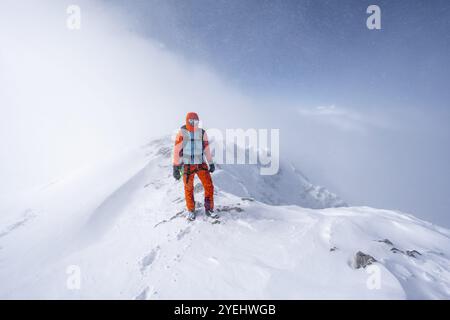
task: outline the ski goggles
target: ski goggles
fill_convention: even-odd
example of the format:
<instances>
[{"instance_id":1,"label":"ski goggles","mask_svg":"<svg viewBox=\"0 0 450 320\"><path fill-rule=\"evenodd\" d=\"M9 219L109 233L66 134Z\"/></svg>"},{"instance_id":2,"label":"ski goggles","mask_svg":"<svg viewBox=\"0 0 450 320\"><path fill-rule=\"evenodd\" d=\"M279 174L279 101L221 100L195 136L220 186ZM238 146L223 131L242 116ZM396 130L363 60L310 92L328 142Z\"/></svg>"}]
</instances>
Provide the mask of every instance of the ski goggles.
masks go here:
<instances>
[{"instance_id":1,"label":"ski goggles","mask_svg":"<svg viewBox=\"0 0 450 320\"><path fill-rule=\"evenodd\" d=\"M188 122L190 125L196 127L194 126L198 126L199 122L199 120L195 119L188 119Z\"/></svg>"}]
</instances>

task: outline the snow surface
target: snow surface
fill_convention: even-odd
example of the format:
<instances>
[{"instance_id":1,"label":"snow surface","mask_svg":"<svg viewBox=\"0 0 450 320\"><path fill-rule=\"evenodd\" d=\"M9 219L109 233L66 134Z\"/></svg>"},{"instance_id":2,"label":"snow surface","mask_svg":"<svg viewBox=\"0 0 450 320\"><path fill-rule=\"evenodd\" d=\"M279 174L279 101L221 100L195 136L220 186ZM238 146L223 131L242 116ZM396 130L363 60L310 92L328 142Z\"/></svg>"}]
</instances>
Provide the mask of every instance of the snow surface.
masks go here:
<instances>
[{"instance_id":1,"label":"snow surface","mask_svg":"<svg viewBox=\"0 0 450 320\"><path fill-rule=\"evenodd\" d=\"M450 299L450 231L403 213L366 207L346 207L344 202L326 189L314 186L297 170L282 162L280 175L270 177L257 176L255 166L222 166L212 175L216 186L216 207L221 216L221 224L213 224L199 211L198 219L189 224L180 213L184 207L182 184L171 177L171 144L168 138L157 139L140 149L129 151L116 158L76 172L22 198L3 199L0 206L0 298L79 299L199 299L313 299ZM78 290L67 286L71 266L79 266L81 273L81 286ZM360 251L373 257L378 261L365 268L355 268L355 254ZM381 284L375 288L367 284L376 270ZM196 200L202 202L202 187L196 185Z\"/></svg>"}]
</instances>

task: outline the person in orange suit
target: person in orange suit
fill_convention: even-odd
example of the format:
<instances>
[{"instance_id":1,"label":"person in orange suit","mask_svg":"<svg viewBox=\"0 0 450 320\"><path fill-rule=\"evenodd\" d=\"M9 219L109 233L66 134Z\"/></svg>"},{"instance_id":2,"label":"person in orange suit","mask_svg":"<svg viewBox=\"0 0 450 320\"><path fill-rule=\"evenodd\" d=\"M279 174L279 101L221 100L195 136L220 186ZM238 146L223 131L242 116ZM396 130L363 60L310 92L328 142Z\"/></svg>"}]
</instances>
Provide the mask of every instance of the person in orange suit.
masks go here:
<instances>
[{"instance_id":1,"label":"person in orange suit","mask_svg":"<svg viewBox=\"0 0 450 320\"><path fill-rule=\"evenodd\" d=\"M173 157L173 175L176 180L181 179L181 169L183 172L183 177L186 205L188 212L187 218L190 220L195 220L194 178L196 174L203 185L204 191L204 206L206 215L216 219L219 216L214 211L214 187L210 173L214 172L215 168L209 146L208 138L204 129L198 127L199 123L199 118L197 114L193 112L189 112L186 117L186 123L180 129L176 136Z\"/></svg>"}]
</instances>

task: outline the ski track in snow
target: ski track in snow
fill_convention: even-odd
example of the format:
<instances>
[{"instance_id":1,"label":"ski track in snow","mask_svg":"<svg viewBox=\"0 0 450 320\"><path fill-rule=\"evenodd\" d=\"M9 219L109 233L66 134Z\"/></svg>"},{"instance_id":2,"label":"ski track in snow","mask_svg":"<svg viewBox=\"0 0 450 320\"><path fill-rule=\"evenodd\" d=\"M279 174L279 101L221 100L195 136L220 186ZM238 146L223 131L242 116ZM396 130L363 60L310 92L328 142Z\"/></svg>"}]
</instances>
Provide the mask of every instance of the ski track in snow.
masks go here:
<instances>
[{"instance_id":1,"label":"ski track in snow","mask_svg":"<svg viewBox=\"0 0 450 320\"><path fill-rule=\"evenodd\" d=\"M86 173L88 184L70 184L63 181L41 190L27 210L18 211L16 220L0 221L0 298L127 299L261 299L307 299L311 298L364 299L450 299L450 231L402 213L365 207L316 209L301 208L296 202L279 205L258 201L262 191L254 185L258 178L248 176L235 182L242 185L236 195L230 189L241 171L223 166L213 177L218 186L216 190L216 210L221 217L217 224L203 214L200 185L196 184L197 219L191 222L185 221L182 183L174 181L170 174L170 141L161 138L140 149L141 159L136 154L125 156L108 170L91 170ZM355 254L359 251L374 257L381 274L381 287L375 291L367 287L368 269L354 267ZM296 171L295 175L284 174L277 178L283 186L304 186L304 193L312 208L322 206L311 192L319 192L320 197L330 197L325 203L340 203L323 188L317 188L302 180L300 184L286 177L301 175ZM67 289L67 266L80 266L83 284L80 290ZM102 181L107 191L100 192L94 181ZM289 197L279 198L274 193L273 201L288 201ZM272 193L273 181L265 178ZM121 172L121 178L115 178L113 172ZM65 200L60 203L51 202L60 198ZM74 181L84 181L82 175Z\"/></svg>"}]
</instances>

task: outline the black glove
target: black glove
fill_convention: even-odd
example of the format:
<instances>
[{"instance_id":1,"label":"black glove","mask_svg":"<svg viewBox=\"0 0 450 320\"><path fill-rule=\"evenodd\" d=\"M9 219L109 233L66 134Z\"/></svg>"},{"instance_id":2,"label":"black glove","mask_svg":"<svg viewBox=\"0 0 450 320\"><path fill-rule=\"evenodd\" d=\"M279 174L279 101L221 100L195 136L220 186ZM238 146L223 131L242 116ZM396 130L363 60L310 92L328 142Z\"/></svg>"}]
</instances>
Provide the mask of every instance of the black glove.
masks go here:
<instances>
[{"instance_id":1,"label":"black glove","mask_svg":"<svg viewBox=\"0 0 450 320\"><path fill-rule=\"evenodd\" d=\"M209 172L212 173L215 171L215 166L212 162L210 165L209 163Z\"/></svg>"},{"instance_id":2,"label":"black glove","mask_svg":"<svg viewBox=\"0 0 450 320\"><path fill-rule=\"evenodd\" d=\"M179 180L181 178L180 171L180 166L173 166L173 177L177 180Z\"/></svg>"}]
</instances>

